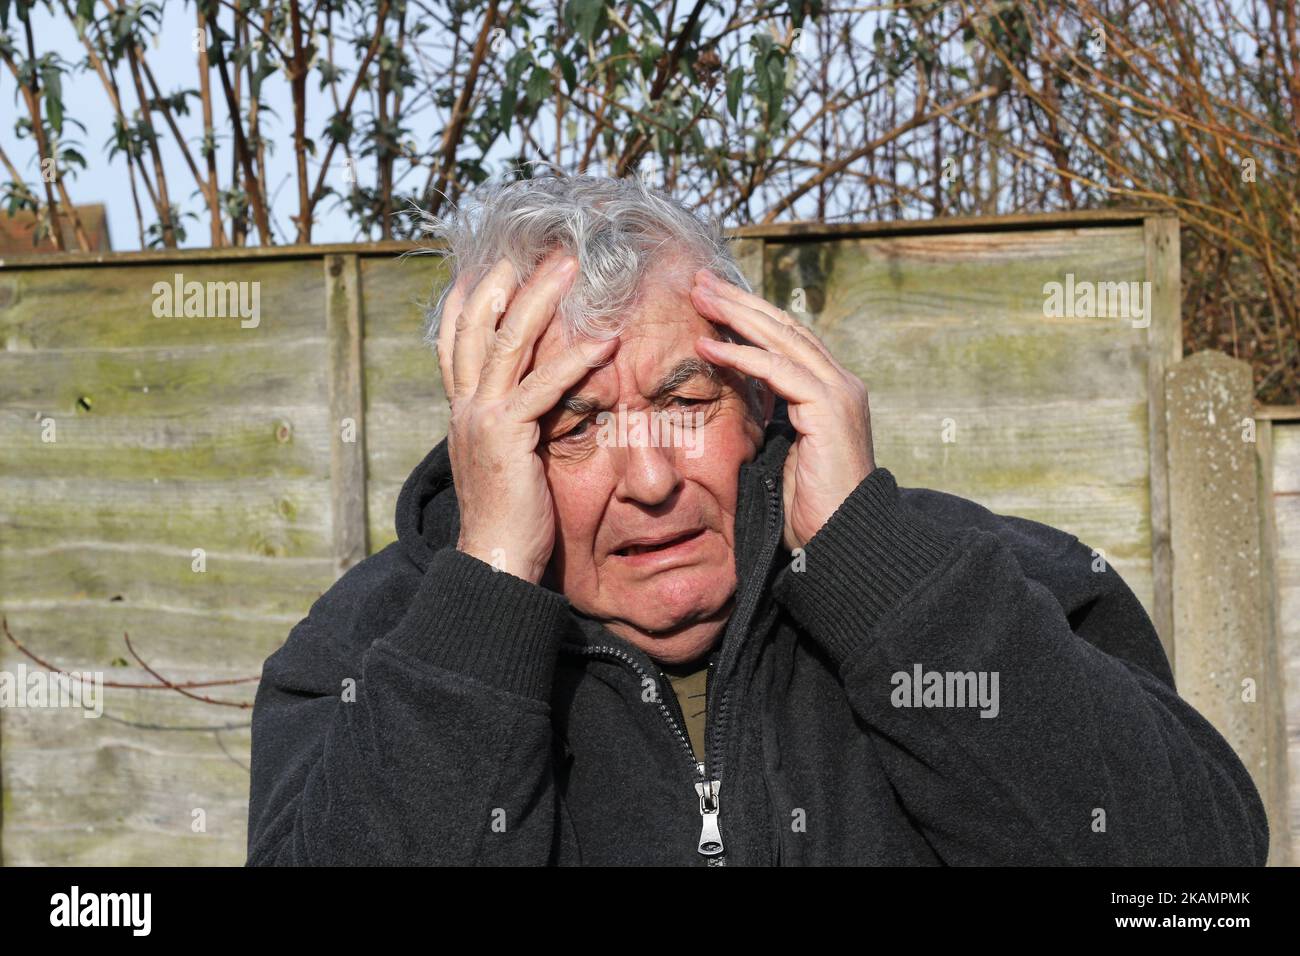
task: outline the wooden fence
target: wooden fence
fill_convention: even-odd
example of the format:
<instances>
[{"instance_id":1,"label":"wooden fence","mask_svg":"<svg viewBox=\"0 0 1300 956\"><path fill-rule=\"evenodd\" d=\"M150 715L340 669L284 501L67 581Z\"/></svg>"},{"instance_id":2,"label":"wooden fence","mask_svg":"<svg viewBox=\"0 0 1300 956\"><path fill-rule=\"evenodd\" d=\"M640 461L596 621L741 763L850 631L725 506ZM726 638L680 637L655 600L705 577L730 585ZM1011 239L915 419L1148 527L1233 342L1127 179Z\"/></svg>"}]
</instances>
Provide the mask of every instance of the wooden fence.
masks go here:
<instances>
[{"instance_id":1,"label":"wooden fence","mask_svg":"<svg viewBox=\"0 0 1300 956\"><path fill-rule=\"evenodd\" d=\"M1275 840L1280 834L1290 841L1291 865L1300 865L1300 408L1258 409L1261 497L1264 502L1262 548L1266 561L1263 578L1271 590L1267 596L1274 612L1274 635L1282 711L1283 743L1269 775L1276 789L1279 785L1284 793L1271 823Z\"/></svg>"},{"instance_id":2,"label":"wooden fence","mask_svg":"<svg viewBox=\"0 0 1300 956\"><path fill-rule=\"evenodd\" d=\"M395 496L412 467L445 432L446 414L435 358L420 342L425 306L448 273L437 256L401 256L408 246L393 244L9 258L0 268L0 607L15 638L40 659L67 670L100 671L115 684L154 683L149 669L175 683L249 679L340 572L392 540ZM748 275L774 301L803 316L870 389L877 456L903 483L947 490L1075 533L1132 584L1180 668L1175 531L1196 528L1197 503L1182 500L1170 475L1169 377L1180 365L1178 223L1154 214L1109 212L860 226L787 226L738 229L735 248ZM109 686L99 720L70 709L0 709L0 860L7 864L238 864L245 857L250 712L161 690ZM1214 704L1270 799L1277 860L1286 860L1286 736L1300 733L1300 700L1282 698L1281 659L1297 687L1300 595L1300 426L1280 415L1262 425L1256 539L1269 571L1269 632L1218 636L1245 653L1261 693L1243 721L1230 700ZM1124 315L1055 306L1091 283L1103 302L1120 284L1135 294ZM191 690L225 702L251 701L254 683ZM38 667L7 640L0 647L0 671ZM1203 673L1179 669L1180 690L1198 692ZM1204 670L1213 655L1199 644L1185 666Z\"/></svg>"}]
</instances>

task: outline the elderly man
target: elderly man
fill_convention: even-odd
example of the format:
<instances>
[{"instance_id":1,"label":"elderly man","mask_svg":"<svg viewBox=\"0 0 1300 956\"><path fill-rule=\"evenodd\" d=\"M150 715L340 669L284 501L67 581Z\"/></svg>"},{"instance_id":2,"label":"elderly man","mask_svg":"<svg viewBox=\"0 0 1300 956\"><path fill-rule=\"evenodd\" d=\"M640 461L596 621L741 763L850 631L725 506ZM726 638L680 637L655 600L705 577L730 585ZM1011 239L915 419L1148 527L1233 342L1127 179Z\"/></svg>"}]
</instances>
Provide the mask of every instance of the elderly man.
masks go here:
<instances>
[{"instance_id":1,"label":"elderly man","mask_svg":"<svg viewBox=\"0 0 1300 956\"><path fill-rule=\"evenodd\" d=\"M346 573L267 661L254 712L249 864L1263 864L1269 841L1264 809L1245 769L1221 736L1175 692L1169 666L1147 615L1113 569L1093 571L1091 549L1068 534L942 493L902 489L873 456L866 388L810 332L748 289L717 229L635 180L543 178L489 187L434 230L448 240L457 270L432 332L451 409L449 434L410 475L397 504L398 541Z\"/></svg>"}]
</instances>

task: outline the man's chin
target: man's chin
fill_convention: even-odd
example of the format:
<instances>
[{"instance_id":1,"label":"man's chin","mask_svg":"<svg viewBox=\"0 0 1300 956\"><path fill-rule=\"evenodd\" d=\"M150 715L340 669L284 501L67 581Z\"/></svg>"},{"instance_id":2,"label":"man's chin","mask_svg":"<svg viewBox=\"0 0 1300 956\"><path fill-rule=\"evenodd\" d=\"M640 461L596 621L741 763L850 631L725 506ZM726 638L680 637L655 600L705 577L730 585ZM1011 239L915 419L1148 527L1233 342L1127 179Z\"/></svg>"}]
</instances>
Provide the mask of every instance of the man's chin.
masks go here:
<instances>
[{"instance_id":1,"label":"man's chin","mask_svg":"<svg viewBox=\"0 0 1300 956\"><path fill-rule=\"evenodd\" d=\"M635 629L616 631L623 637L658 663L669 665L682 665L696 660L709 652L721 637L725 621L718 622L704 621L670 633L649 633Z\"/></svg>"},{"instance_id":2,"label":"man's chin","mask_svg":"<svg viewBox=\"0 0 1300 956\"><path fill-rule=\"evenodd\" d=\"M714 574L709 581L701 581L684 570L657 576L664 579L645 584L626 595L627 599L612 611L617 616L618 624L610 623L610 628L661 663L675 664L686 663L709 650L721 634L730 613L734 583L719 582Z\"/></svg>"}]
</instances>

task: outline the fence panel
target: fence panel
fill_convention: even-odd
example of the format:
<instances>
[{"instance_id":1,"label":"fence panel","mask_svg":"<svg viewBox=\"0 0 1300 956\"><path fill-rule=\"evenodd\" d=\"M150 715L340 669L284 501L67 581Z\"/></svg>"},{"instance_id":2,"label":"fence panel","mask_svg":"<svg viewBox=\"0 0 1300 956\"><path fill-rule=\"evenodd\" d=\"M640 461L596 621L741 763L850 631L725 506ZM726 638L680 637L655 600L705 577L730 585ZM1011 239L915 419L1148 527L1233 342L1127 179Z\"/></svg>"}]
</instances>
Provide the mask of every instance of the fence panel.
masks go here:
<instances>
[{"instance_id":1,"label":"fence panel","mask_svg":"<svg viewBox=\"0 0 1300 956\"><path fill-rule=\"evenodd\" d=\"M4 448L0 477L0 603L13 635L40 657L68 670L102 670L106 682L153 682L128 649L124 635L147 664L173 682L212 681L257 675L262 661L331 579L330 460L322 273L299 260L132 262L1 271L0 438ZM3 858L5 863L229 863L242 854L247 798L248 711L202 703L168 690L106 689L102 718L90 720L73 710L6 708L0 718L0 758L3 762ZM241 282L256 325L207 296L226 293ZM220 699L249 700L252 684L201 692ZM5 642L0 667L13 674L27 661ZM185 317L188 291L200 290L190 309L212 317Z\"/></svg>"},{"instance_id":2,"label":"fence panel","mask_svg":"<svg viewBox=\"0 0 1300 956\"><path fill-rule=\"evenodd\" d=\"M124 683L154 682L122 638L158 673L177 683L256 677L263 662L343 566L394 541L393 510L403 480L447 428L436 359L419 339L430 294L447 280L446 264L436 256L399 257L405 245L371 245L35 258L0 262L0 609L17 639L46 662ZM806 320L870 387L877 457L904 483L946 490L1068 530L1097 549L1132 585L1169 643L1168 538L1163 416L1163 372L1178 353L1176 224L1138 214L1110 213L853 227L754 227L738 231L745 266L773 301ZM6 708L0 714L0 860L9 864L241 863L245 852L249 712L157 690L109 688L98 721L71 710ZM1146 314L1044 314L1053 282L1074 294L1085 283L1135 283ZM184 317L190 282L203 284L197 310L210 312L207 285L259 291L259 317ZM230 701L251 701L253 683L190 691ZM7 641L0 648L0 670L39 669ZM159 287L182 288L168 316Z\"/></svg>"}]
</instances>

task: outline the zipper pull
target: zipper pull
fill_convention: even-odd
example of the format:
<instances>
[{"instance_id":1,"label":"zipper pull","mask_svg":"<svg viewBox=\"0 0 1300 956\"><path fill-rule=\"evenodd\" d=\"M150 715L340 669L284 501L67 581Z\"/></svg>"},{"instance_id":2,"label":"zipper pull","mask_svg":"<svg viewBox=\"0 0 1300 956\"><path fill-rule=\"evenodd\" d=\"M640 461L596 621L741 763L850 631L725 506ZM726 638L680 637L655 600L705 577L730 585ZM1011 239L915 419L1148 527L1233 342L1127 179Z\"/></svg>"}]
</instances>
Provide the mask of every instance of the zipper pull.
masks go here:
<instances>
[{"instance_id":1,"label":"zipper pull","mask_svg":"<svg viewBox=\"0 0 1300 956\"><path fill-rule=\"evenodd\" d=\"M700 854L711 857L721 854L724 849L718 824L720 805L719 796L720 780L696 782L695 787L700 798L700 812L702 819L702 828L698 848Z\"/></svg>"}]
</instances>

